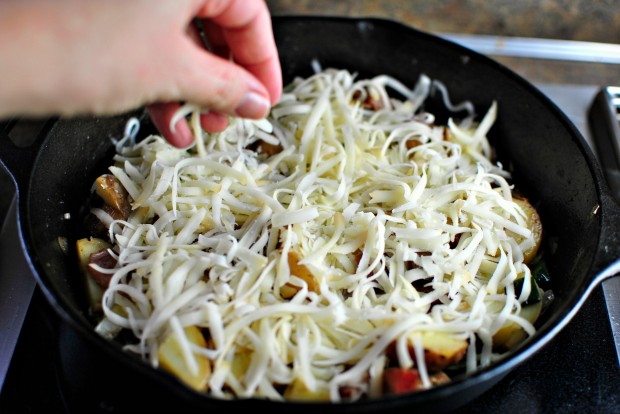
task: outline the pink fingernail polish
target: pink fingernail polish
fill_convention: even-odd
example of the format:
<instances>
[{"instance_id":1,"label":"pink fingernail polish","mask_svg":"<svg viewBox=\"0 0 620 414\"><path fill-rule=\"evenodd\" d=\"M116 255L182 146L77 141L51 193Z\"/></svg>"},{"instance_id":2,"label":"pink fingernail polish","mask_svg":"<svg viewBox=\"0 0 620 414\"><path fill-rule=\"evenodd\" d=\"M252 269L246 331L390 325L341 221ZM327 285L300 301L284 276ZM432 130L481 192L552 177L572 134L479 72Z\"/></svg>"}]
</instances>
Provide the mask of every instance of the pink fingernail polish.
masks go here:
<instances>
[{"instance_id":1,"label":"pink fingernail polish","mask_svg":"<svg viewBox=\"0 0 620 414\"><path fill-rule=\"evenodd\" d=\"M251 91L245 95L245 96L239 105L235 110L235 114L241 117L243 117L255 119L259 119L265 116L269 110L270 106L269 100L263 96Z\"/></svg>"}]
</instances>

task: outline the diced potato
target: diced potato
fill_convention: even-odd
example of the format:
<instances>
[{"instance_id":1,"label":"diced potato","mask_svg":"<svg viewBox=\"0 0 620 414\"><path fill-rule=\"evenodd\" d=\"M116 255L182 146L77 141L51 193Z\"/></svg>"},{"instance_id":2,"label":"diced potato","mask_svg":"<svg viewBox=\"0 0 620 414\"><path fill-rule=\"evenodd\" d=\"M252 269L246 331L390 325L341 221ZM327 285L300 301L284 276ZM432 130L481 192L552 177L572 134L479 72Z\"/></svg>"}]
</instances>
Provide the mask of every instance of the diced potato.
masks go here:
<instances>
[{"instance_id":1,"label":"diced potato","mask_svg":"<svg viewBox=\"0 0 620 414\"><path fill-rule=\"evenodd\" d=\"M112 256L108 250L102 250L102 251L91 254L90 259L90 263L87 268L88 273L91 279L94 281L105 290L108 288L112 275L106 271L101 271L96 268L98 266L104 269L114 269L117 264L117 259L113 256Z\"/></svg>"},{"instance_id":2,"label":"diced potato","mask_svg":"<svg viewBox=\"0 0 620 414\"><path fill-rule=\"evenodd\" d=\"M422 344L425 350L425 363L428 370L432 372L440 371L449 365L456 363L464 357L468 346L468 341L467 341L447 332L438 332L429 331L421 333L421 338Z\"/></svg>"},{"instance_id":3,"label":"diced potato","mask_svg":"<svg viewBox=\"0 0 620 414\"><path fill-rule=\"evenodd\" d=\"M104 291L100 285L95 282L92 278L86 277L85 279L87 295L90 307L94 312L101 312L103 308L101 303L103 298Z\"/></svg>"},{"instance_id":4,"label":"diced potato","mask_svg":"<svg viewBox=\"0 0 620 414\"><path fill-rule=\"evenodd\" d=\"M231 368L233 375L238 378L243 378L248 370L251 362L252 356L252 351L248 350L241 350L243 351L236 352L234 356L232 361Z\"/></svg>"},{"instance_id":5,"label":"diced potato","mask_svg":"<svg viewBox=\"0 0 620 414\"><path fill-rule=\"evenodd\" d=\"M526 215L528 228L531 230L534 241L534 245L524 251L524 263L530 263L536 255L542 241L542 223L539 215L536 210L526 198L514 198L514 202L520 206ZM522 237L517 235L514 236L518 242L522 242Z\"/></svg>"},{"instance_id":6,"label":"diced potato","mask_svg":"<svg viewBox=\"0 0 620 414\"><path fill-rule=\"evenodd\" d=\"M493 335L493 344L496 349L509 350L527 338L527 334L521 326L515 322L509 321ZM542 308L542 301L537 302L523 307L519 315L527 320L531 323L534 324L540 315Z\"/></svg>"},{"instance_id":7,"label":"diced potato","mask_svg":"<svg viewBox=\"0 0 620 414\"><path fill-rule=\"evenodd\" d=\"M105 204L122 213L125 218L129 215L131 208L128 198L128 193L117 178L110 174L104 174L96 179L95 186L95 192L101 197Z\"/></svg>"},{"instance_id":8,"label":"diced potato","mask_svg":"<svg viewBox=\"0 0 620 414\"><path fill-rule=\"evenodd\" d=\"M460 338L454 334L447 332L424 331L412 333L408 339L408 353L416 364L416 357L414 347L416 338L420 338L421 343L424 350L424 359L427 370L432 373L439 372L448 366L459 362L464 356L467 350L469 344L467 340ZM395 361L398 358L396 350L396 342L392 342L386 350L388 358Z\"/></svg>"},{"instance_id":9,"label":"diced potato","mask_svg":"<svg viewBox=\"0 0 620 414\"><path fill-rule=\"evenodd\" d=\"M101 301L103 293L103 289L89 276L88 267L91 255L111 247L110 243L102 239L92 237L79 239L76 243L76 247L80 269L85 280L88 299L90 305L93 310L97 311L101 311Z\"/></svg>"},{"instance_id":10,"label":"diced potato","mask_svg":"<svg viewBox=\"0 0 620 414\"><path fill-rule=\"evenodd\" d=\"M481 261L480 265L479 270L478 269L480 275L489 278L492 276L495 271L497 267L497 262L493 260L485 258Z\"/></svg>"},{"instance_id":11,"label":"diced potato","mask_svg":"<svg viewBox=\"0 0 620 414\"><path fill-rule=\"evenodd\" d=\"M299 289L295 286L288 284L286 284L280 288L280 294L282 298L289 299L293 297L298 291Z\"/></svg>"},{"instance_id":12,"label":"diced potato","mask_svg":"<svg viewBox=\"0 0 620 414\"><path fill-rule=\"evenodd\" d=\"M122 327L117 325L109 320L106 316L97 324L94 331L103 337L110 340L114 339L122 330ZM127 312L120 305L116 304L112 307L113 312L124 317L127 317Z\"/></svg>"},{"instance_id":13,"label":"diced potato","mask_svg":"<svg viewBox=\"0 0 620 414\"><path fill-rule=\"evenodd\" d=\"M94 253L96 253L111 247L111 244L105 240L93 237L88 238L84 238L80 239L76 242L76 248L77 250L80 268L85 276L86 275L88 265L90 261L90 256Z\"/></svg>"},{"instance_id":14,"label":"diced potato","mask_svg":"<svg viewBox=\"0 0 620 414\"><path fill-rule=\"evenodd\" d=\"M289 251L288 256L288 263L291 275L293 275L303 280L307 283L309 291L312 291L318 293L321 291L318 283L314 276L306 266L298 263L301 259L299 255L296 251ZM292 284L287 284L281 287L280 293L283 298L291 298L299 291L299 287Z\"/></svg>"},{"instance_id":15,"label":"diced potato","mask_svg":"<svg viewBox=\"0 0 620 414\"><path fill-rule=\"evenodd\" d=\"M303 381L299 379L295 379L285 390L284 395L285 399L289 400L298 401L329 401L330 397L328 387L319 387L313 391L309 389Z\"/></svg>"},{"instance_id":16,"label":"diced potato","mask_svg":"<svg viewBox=\"0 0 620 414\"><path fill-rule=\"evenodd\" d=\"M192 388L198 391L206 391L209 378L211 374L211 367L209 359L206 356L195 353L193 355L196 361L198 368L197 372L193 373L183 354L181 343L175 334L171 332L161 345L158 351L158 356L161 368L171 373ZM183 329L189 342L200 347L206 347L206 341L199 328L195 326L190 326Z\"/></svg>"}]
</instances>

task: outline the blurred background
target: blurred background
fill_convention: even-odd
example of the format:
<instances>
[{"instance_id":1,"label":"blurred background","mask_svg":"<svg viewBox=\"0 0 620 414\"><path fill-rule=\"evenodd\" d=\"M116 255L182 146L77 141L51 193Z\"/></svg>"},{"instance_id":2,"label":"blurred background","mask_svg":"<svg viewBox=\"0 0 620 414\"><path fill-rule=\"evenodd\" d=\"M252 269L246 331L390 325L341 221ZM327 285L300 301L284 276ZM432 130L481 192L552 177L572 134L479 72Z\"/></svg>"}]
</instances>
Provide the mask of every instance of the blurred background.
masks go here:
<instances>
[{"instance_id":1,"label":"blurred background","mask_svg":"<svg viewBox=\"0 0 620 414\"><path fill-rule=\"evenodd\" d=\"M274 14L293 12L304 14L331 14L357 16L377 16L395 19L428 31L449 32L568 39L614 43L620 41L620 2L615 0L371 0L266 0L270 8Z\"/></svg>"},{"instance_id":2,"label":"blurred background","mask_svg":"<svg viewBox=\"0 0 620 414\"><path fill-rule=\"evenodd\" d=\"M266 0L273 15L295 14L300 15L331 15L361 17L378 17L396 20L424 31L436 33L487 35L497 37L497 42L510 38L558 39L570 41L620 44L620 0L404 0ZM600 63L605 59L594 56L587 61L552 59L546 60L507 56L509 51L504 50L501 54L487 53L525 77L533 81L546 83L603 85L620 84L620 64ZM576 56L594 52L595 48L588 45L572 43L560 46L571 48ZM546 45L554 49L556 44ZM601 54L611 53L605 49Z\"/></svg>"}]
</instances>

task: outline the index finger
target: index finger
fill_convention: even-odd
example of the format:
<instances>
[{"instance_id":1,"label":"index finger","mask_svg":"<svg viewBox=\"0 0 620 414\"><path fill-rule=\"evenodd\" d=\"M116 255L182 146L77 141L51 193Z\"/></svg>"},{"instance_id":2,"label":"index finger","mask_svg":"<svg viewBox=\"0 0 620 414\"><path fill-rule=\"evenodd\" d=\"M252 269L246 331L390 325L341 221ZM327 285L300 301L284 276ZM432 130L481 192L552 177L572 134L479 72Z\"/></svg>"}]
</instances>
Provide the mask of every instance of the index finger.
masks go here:
<instances>
[{"instance_id":1,"label":"index finger","mask_svg":"<svg viewBox=\"0 0 620 414\"><path fill-rule=\"evenodd\" d=\"M272 30L270 13L264 0L230 0L217 2L206 2L197 17L207 18L219 26L229 49L236 63L243 67L256 77L268 89L272 105L279 100L282 90L282 77L279 57Z\"/></svg>"}]
</instances>

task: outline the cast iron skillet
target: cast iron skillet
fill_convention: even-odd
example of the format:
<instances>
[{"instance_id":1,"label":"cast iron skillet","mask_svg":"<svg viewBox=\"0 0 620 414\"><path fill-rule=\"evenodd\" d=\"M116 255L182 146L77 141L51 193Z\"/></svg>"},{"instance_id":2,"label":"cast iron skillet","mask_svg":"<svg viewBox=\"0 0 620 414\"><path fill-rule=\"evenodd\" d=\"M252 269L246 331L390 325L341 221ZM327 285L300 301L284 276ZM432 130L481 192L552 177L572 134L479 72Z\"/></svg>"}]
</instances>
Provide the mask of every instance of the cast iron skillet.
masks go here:
<instances>
[{"instance_id":1,"label":"cast iron skillet","mask_svg":"<svg viewBox=\"0 0 620 414\"><path fill-rule=\"evenodd\" d=\"M360 77L389 73L412 87L421 73L444 82L453 102L472 100L481 116L495 99L499 105L499 115L490 137L500 160L514 172L516 186L535 202L543 222L547 263L553 280L554 302L545 315L536 335L498 364L434 389L413 394L345 404L307 403L280 403L260 400L220 401L190 391L169 375L154 370L132 355L122 352L117 344L107 342L96 335L89 317L73 250L73 242L84 235L80 219L93 181L111 162L113 138L121 138L127 119L131 116L142 118L144 134L151 128L143 110L113 117L60 120L52 125L47 136L28 148L18 148L5 138L0 140L0 157L16 181L19 198L19 222L23 246L39 285L52 306L89 351L97 353L100 364L97 370L113 369L112 379L101 384L101 392L112 394L134 387L124 379L136 378L158 392L136 393L134 400L138 408L142 402L159 398L160 392L172 399L172 406L180 410L231 409L336 413L423 409L439 412L455 409L483 393L551 340L579 310L590 292L605 279L620 272L620 207L611 197L592 152L578 131L556 106L529 83L494 61L457 45L395 22L370 18L363 19L283 16L273 18L274 28L286 84L296 75L305 76L312 74L311 60L315 59L324 67L339 67L358 72ZM430 100L429 109L440 112L442 106L439 98ZM62 251L59 237L69 240L69 253ZM79 360L80 355L73 354L64 358ZM103 377L103 370L92 374Z\"/></svg>"}]
</instances>

